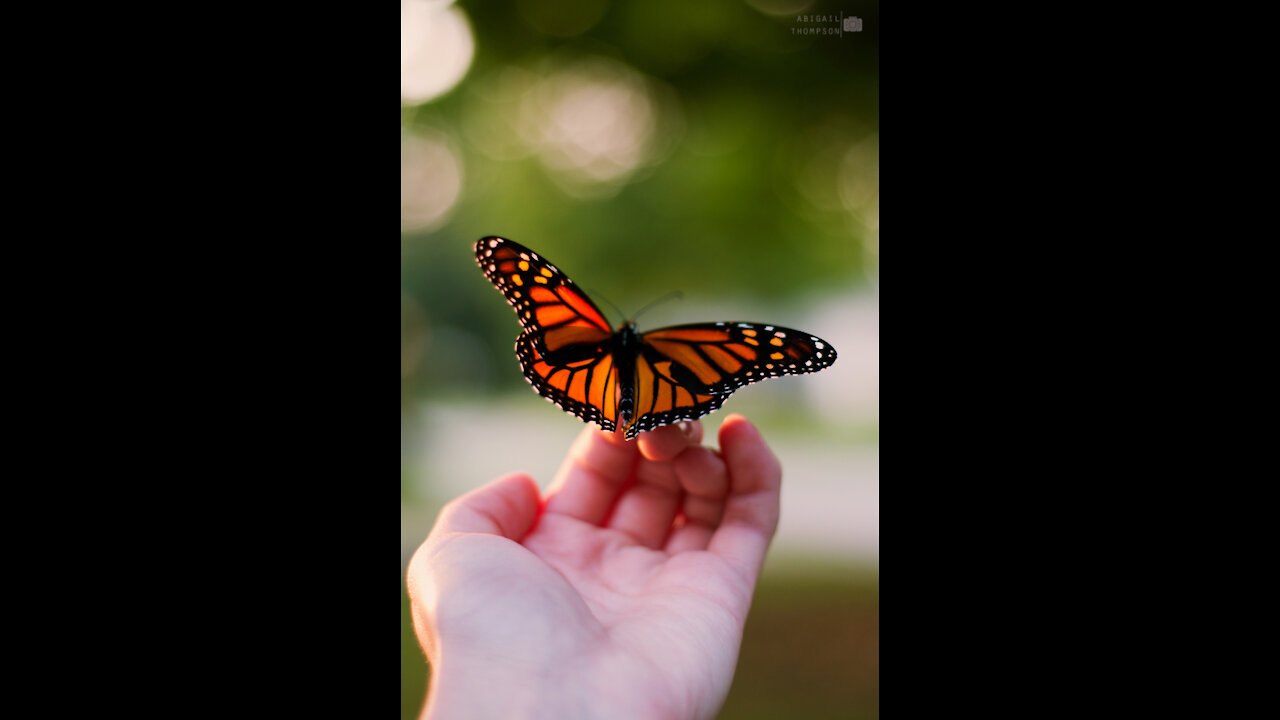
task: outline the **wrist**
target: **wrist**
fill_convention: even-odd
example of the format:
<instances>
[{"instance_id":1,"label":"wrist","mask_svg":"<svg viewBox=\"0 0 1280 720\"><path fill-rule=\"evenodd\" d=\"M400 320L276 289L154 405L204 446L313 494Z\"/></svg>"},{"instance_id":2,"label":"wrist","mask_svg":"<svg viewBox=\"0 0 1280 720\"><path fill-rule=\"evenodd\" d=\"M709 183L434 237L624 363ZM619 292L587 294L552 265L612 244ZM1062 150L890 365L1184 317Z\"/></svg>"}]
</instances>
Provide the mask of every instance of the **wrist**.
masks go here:
<instances>
[{"instance_id":1,"label":"wrist","mask_svg":"<svg viewBox=\"0 0 1280 720\"><path fill-rule=\"evenodd\" d=\"M424 720L450 720L454 718L507 718L516 719L550 717L570 719L578 716L562 710L565 699L558 684L548 677L544 669L524 666L505 657L468 658L442 652L437 662L432 663L430 682L423 716Z\"/></svg>"},{"instance_id":2,"label":"wrist","mask_svg":"<svg viewBox=\"0 0 1280 720\"><path fill-rule=\"evenodd\" d=\"M455 718L497 718L517 720L589 720L611 717L668 719L677 717L666 705L660 692L636 693L638 672L630 681L601 676L585 662L578 668L557 667L546 660L525 664L506 657L466 658L446 655L437 663L433 664L423 720L451 720Z\"/></svg>"}]
</instances>

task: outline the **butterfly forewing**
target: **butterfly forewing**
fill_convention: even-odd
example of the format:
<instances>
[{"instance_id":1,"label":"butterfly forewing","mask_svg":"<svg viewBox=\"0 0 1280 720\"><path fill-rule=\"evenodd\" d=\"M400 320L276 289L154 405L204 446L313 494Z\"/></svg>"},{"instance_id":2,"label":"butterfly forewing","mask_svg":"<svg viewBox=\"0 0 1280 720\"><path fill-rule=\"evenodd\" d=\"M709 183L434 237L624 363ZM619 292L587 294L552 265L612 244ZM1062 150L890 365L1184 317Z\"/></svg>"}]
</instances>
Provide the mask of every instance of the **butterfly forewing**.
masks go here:
<instances>
[{"instance_id":1,"label":"butterfly forewing","mask_svg":"<svg viewBox=\"0 0 1280 720\"><path fill-rule=\"evenodd\" d=\"M658 329L641 335L644 351L656 365L666 359L671 362L670 375L683 386L709 394L726 395L745 385L771 377L815 372L831 365L837 356L830 344L808 333L779 326L742 322L717 322L684 325Z\"/></svg>"},{"instance_id":2,"label":"butterfly forewing","mask_svg":"<svg viewBox=\"0 0 1280 720\"><path fill-rule=\"evenodd\" d=\"M558 269L536 253L515 242L497 237L486 237L476 243L476 259L488 279L498 288L513 307L524 330L544 353L550 353L576 343L601 343L613 335L608 323L596 306Z\"/></svg>"}]
</instances>

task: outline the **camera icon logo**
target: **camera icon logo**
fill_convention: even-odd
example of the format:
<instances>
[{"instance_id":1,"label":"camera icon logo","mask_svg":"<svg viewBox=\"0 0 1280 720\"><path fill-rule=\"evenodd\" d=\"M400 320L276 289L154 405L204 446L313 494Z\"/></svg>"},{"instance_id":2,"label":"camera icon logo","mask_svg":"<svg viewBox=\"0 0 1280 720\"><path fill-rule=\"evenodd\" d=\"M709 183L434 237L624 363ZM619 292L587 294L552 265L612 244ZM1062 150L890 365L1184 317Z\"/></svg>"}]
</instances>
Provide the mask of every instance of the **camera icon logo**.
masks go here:
<instances>
[{"instance_id":1,"label":"camera icon logo","mask_svg":"<svg viewBox=\"0 0 1280 720\"><path fill-rule=\"evenodd\" d=\"M843 32L861 32L863 29L863 23L861 18L851 16L843 18Z\"/></svg>"}]
</instances>

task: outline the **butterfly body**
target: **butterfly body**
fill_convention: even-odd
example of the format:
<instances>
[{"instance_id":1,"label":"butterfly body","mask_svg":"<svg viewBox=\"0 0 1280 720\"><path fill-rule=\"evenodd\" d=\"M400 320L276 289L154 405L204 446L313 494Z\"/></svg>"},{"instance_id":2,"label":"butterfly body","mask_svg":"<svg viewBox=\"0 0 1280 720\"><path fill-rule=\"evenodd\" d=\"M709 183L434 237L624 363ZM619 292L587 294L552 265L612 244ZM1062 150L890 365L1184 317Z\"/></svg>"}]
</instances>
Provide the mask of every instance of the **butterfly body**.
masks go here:
<instances>
[{"instance_id":1,"label":"butterfly body","mask_svg":"<svg viewBox=\"0 0 1280 720\"><path fill-rule=\"evenodd\" d=\"M831 365L837 356L828 343L807 333L777 326L743 322L696 323L639 333L631 320L623 322L615 332L594 304L566 275L539 255L518 243L498 237L485 237L475 244L477 263L514 308L524 329L514 346L525 377L539 394L586 422L594 422L607 432L621 428L627 437L682 420L695 419L718 409L732 392L747 384L775 376L815 372Z\"/></svg>"},{"instance_id":2,"label":"butterfly body","mask_svg":"<svg viewBox=\"0 0 1280 720\"><path fill-rule=\"evenodd\" d=\"M618 379L618 420L624 428L629 426L634 416L636 391L634 383L637 352L641 346L640 339L636 332L634 322L625 321L613 337L613 357Z\"/></svg>"}]
</instances>

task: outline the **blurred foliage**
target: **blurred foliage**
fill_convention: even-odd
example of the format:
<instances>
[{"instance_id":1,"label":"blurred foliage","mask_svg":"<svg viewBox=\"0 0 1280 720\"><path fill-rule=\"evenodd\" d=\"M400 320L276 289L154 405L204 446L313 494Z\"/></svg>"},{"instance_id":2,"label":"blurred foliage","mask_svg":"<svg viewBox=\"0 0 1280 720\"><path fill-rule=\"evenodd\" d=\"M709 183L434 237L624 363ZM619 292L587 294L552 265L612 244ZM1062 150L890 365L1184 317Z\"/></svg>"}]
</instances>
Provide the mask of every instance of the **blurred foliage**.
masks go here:
<instances>
[{"instance_id":1,"label":"blurred foliage","mask_svg":"<svg viewBox=\"0 0 1280 720\"><path fill-rule=\"evenodd\" d=\"M416 637L412 624L410 605L404 582L401 582L401 698L400 702L402 718L409 720L419 717L425 697L430 668L426 662L424 653Z\"/></svg>"},{"instance_id":2,"label":"blurred foliage","mask_svg":"<svg viewBox=\"0 0 1280 720\"><path fill-rule=\"evenodd\" d=\"M507 236L547 256L593 296L615 323L620 319L605 298L628 315L674 289L687 298L662 324L711 320L755 320L786 325L788 317L710 317L704 307L747 298L783 307L868 282L878 273L878 3L812 1L800 12L770 16L756 8L804 7L804 2L726 0L623 2L597 0L457 2L471 25L475 48L471 67L456 88L423 104L402 106L402 169L407 137L430 138L429 163L454 154L460 180L456 201L438 222L419 228L402 223L402 405L424 395L468 395L524 386L510 353L519 328L511 311L473 263L472 244L486 234ZM603 181L574 176L555 166L564 158L532 144L539 116L553 134L560 125L632 132L643 140L636 147L616 145L596 160L627 165ZM799 19L801 15L861 16L865 31L842 36L796 34L795 29L832 25ZM614 89L557 105L575 86L599 81ZM618 106L628 111L600 126L569 111L584 108L616 113Z\"/></svg>"},{"instance_id":3,"label":"blurred foliage","mask_svg":"<svg viewBox=\"0 0 1280 720\"><path fill-rule=\"evenodd\" d=\"M878 718L879 648L878 582L875 576L843 573L832 567L824 572L804 577L774 578L763 574L745 627L743 643L733 684L719 720L773 720L779 718Z\"/></svg>"},{"instance_id":4,"label":"blurred foliage","mask_svg":"<svg viewBox=\"0 0 1280 720\"><path fill-rule=\"evenodd\" d=\"M773 720L779 718L878 718L879 642L878 577L873 573L851 572L839 567L814 568L803 576L762 575L745 628L743 643L733 684L720 716L721 720ZM404 720L419 717L430 672L412 629L408 600L402 583L402 610L401 713Z\"/></svg>"}]
</instances>

